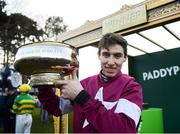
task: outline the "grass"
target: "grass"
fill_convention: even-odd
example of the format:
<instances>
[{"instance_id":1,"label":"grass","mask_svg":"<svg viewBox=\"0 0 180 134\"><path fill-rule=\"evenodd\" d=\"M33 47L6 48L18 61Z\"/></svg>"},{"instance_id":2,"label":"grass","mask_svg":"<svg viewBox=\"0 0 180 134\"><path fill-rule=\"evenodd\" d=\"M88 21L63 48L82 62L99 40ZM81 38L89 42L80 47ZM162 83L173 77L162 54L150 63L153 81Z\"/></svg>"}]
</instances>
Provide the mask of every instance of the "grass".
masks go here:
<instances>
[{"instance_id":1,"label":"grass","mask_svg":"<svg viewBox=\"0 0 180 134\"><path fill-rule=\"evenodd\" d=\"M48 122L42 122L40 118L40 108L36 108L33 113L33 122L32 124L31 133L54 133L54 130L53 119L51 115L48 116Z\"/></svg>"}]
</instances>

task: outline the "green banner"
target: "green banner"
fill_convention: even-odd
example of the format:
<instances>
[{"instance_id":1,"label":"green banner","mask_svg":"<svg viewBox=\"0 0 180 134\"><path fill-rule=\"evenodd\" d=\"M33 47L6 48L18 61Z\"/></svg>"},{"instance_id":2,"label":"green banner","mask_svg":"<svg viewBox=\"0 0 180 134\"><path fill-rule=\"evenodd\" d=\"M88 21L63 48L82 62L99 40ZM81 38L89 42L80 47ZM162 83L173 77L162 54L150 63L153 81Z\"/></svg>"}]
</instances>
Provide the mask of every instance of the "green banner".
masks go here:
<instances>
[{"instance_id":1,"label":"green banner","mask_svg":"<svg viewBox=\"0 0 180 134\"><path fill-rule=\"evenodd\" d=\"M164 131L166 133L175 133L173 132L179 133L180 131L179 123L180 115L180 107L178 103L180 100L180 85L179 87L180 79L180 48L176 49L174 49L167 51L159 52L133 57L129 57L129 71L130 75L135 77L140 84L141 82L143 89L143 101L150 104L150 107L162 108L163 109Z\"/></svg>"}]
</instances>

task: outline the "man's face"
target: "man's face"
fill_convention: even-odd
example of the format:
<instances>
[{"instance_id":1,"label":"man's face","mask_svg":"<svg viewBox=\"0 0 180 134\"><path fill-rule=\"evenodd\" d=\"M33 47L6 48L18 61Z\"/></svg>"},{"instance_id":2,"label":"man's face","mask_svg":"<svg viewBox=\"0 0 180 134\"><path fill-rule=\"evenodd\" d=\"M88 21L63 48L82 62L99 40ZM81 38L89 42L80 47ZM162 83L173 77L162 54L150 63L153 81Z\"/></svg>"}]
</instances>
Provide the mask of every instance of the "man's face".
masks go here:
<instances>
[{"instance_id":1,"label":"man's face","mask_svg":"<svg viewBox=\"0 0 180 134\"><path fill-rule=\"evenodd\" d=\"M101 66L103 73L104 74L109 77L113 77L118 73L119 73L122 67L122 64L126 61L126 57L124 57L124 52L123 48L119 45L116 44L111 46L110 45L109 50L105 49L101 49L99 56L99 59L101 63Z\"/></svg>"},{"instance_id":2,"label":"man's face","mask_svg":"<svg viewBox=\"0 0 180 134\"><path fill-rule=\"evenodd\" d=\"M8 95L10 95L12 91L11 89L7 88L5 90Z\"/></svg>"}]
</instances>

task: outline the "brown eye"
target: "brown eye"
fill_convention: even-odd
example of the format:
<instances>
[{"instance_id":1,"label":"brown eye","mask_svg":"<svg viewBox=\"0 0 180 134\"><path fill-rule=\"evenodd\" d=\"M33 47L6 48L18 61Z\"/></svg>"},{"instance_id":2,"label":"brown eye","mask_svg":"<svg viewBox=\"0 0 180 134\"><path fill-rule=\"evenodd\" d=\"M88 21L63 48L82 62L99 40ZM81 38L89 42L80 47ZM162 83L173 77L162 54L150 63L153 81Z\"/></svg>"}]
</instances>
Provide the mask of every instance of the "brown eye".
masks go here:
<instances>
[{"instance_id":1,"label":"brown eye","mask_svg":"<svg viewBox=\"0 0 180 134\"><path fill-rule=\"evenodd\" d=\"M116 53L115 55L114 53L114 58L118 59L121 58L122 58L123 54L121 53Z\"/></svg>"},{"instance_id":2,"label":"brown eye","mask_svg":"<svg viewBox=\"0 0 180 134\"><path fill-rule=\"evenodd\" d=\"M106 58L110 57L110 53L106 52L103 52L102 55L103 56Z\"/></svg>"}]
</instances>

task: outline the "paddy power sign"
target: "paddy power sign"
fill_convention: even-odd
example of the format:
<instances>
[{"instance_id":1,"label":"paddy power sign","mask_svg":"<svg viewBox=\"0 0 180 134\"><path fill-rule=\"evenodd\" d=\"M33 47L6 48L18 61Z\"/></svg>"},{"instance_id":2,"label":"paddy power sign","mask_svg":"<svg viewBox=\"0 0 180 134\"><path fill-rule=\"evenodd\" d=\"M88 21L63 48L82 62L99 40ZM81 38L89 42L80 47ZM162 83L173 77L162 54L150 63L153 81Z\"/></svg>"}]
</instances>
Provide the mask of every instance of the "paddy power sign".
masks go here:
<instances>
[{"instance_id":1,"label":"paddy power sign","mask_svg":"<svg viewBox=\"0 0 180 134\"><path fill-rule=\"evenodd\" d=\"M167 67L153 70L151 71L144 72L142 73L143 79L144 81L148 80L157 79L165 77L172 77L170 76L178 75L179 71L180 71L180 67L176 65L176 66Z\"/></svg>"},{"instance_id":2,"label":"paddy power sign","mask_svg":"<svg viewBox=\"0 0 180 134\"><path fill-rule=\"evenodd\" d=\"M178 57L180 57L180 48L176 48L178 49L174 49L166 51L153 53L152 54L142 55L134 57L129 57L128 62L129 60L129 74L134 77L135 77L138 82L142 85L143 91L143 101L149 103L151 107L153 107L162 108L163 112L164 130L165 133L179 133L180 131L179 123L180 115L180 108L176 105L179 100L180 96L180 85L179 87L180 79L180 61ZM169 113L173 113L174 114L169 114Z\"/></svg>"}]
</instances>

